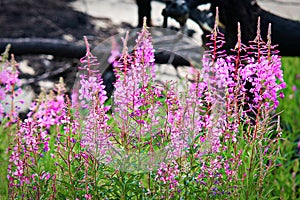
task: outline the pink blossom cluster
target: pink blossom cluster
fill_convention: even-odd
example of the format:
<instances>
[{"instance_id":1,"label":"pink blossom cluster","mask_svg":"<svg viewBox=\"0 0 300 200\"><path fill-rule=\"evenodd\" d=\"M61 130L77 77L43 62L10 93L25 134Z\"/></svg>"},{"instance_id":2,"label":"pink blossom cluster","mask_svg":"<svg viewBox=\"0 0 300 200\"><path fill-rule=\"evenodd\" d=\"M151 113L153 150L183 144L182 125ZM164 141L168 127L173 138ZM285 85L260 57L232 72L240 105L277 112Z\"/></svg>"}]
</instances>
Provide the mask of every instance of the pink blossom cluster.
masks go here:
<instances>
[{"instance_id":1,"label":"pink blossom cluster","mask_svg":"<svg viewBox=\"0 0 300 200\"><path fill-rule=\"evenodd\" d=\"M260 39L256 39L248 46L242 44L240 40L240 31L238 43L230 56L223 50L224 40L223 36L216 27L209 37L211 41L208 43L209 49L203 57L203 62L202 69L192 69L191 73L195 76L194 81L190 86L186 95L177 99L178 94L172 90L168 91L167 102L171 109L167 116L171 131L172 151L183 157L190 156L189 152L193 152L196 159L196 165L201 169L197 180L205 185L207 180L214 180L215 185L221 184L223 178L227 177L227 180L232 181L237 174L237 166L241 165L240 154L242 152L239 148L240 153L231 154L232 157L223 157L221 153L229 148L228 144L233 144L237 142L237 135L240 125L245 122L245 118L248 114L254 112L258 120L262 109L271 111L276 109L278 105L277 98L280 92L285 86L280 59L270 42L265 43ZM160 173L160 176L167 176L167 173ZM225 169L225 174L221 172Z\"/></svg>"},{"instance_id":2,"label":"pink blossom cluster","mask_svg":"<svg viewBox=\"0 0 300 200\"><path fill-rule=\"evenodd\" d=\"M63 87L63 83L57 85L57 94L50 93L49 95L41 95L38 101L32 103L27 118L21 123L17 132L14 136L14 144L10 150L10 154L7 177L9 181L9 186L12 191L18 188L31 186L37 190L37 182L40 180L47 180L52 176L49 172L43 171L43 167L39 166L42 158L49 154L50 150L50 140L49 129L54 125L63 125L70 123L70 119L66 112L67 106L65 99Z\"/></svg>"},{"instance_id":3,"label":"pink blossom cluster","mask_svg":"<svg viewBox=\"0 0 300 200\"><path fill-rule=\"evenodd\" d=\"M101 75L97 69L97 68L99 64L96 57L92 54L89 47L88 42L86 37L84 37L86 45L86 54L83 58L79 59L83 66L79 67L80 73L80 86L79 91L75 91L73 92L78 92L80 97L77 97L78 94L73 94L74 98L75 97L80 99L72 99L76 105L78 100L80 100L81 104L84 108L87 108L90 102L95 100L95 98L99 98L100 102L98 103L103 104L107 98L106 93L104 89L103 81L101 77Z\"/></svg>"},{"instance_id":4,"label":"pink blossom cluster","mask_svg":"<svg viewBox=\"0 0 300 200\"><path fill-rule=\"evenodd\" d=\"M236 100L247 102L250 111L256 110L262 107L275 110L278 105L277 95L282 95L279 91L286 87L283 77L283 73L281 69L281 62L280 57L275 49L275 46L271 45L270 31L269 29L268 42L266 43L261 39L259 27L259 21L257 36L254 41L249 42L248 46L241 43L241 34L239 29L238 40L235 48L229 56L222 52L222 48L224 39L222 34L216 29L215 29L210 37L211 41L210 50L203 56L203 67L202 76L205 82L209 84L219 93L223 93L226 99L227 106L232 105L232 102Z\"/></svg>"},{"instance_id":5,"label":"pink blossom cluster","mask_svg":"<svg viewBox=\"0 0 300 200\"><path fill-rule=\"evenodd\" d=\"M16 104L15 106L16 102L15 98L22 93L21 84L21 82L19 78L18 79L19 72L17 68L17 64L13 57L11 61L7 61L4 54L3 58L0 55L0 122L2 122L4 118L9 118L10 123L11 122L16 122L16 121L18 117L18 110L20 109ZM23 100L19 100L19 103L23 103Z\"/></svg>"},{"instance_id":6,"label":"pink blossom cluster","mask_svg":"<svg viewBox=\"0 0 300 200\"><path fill-rule=\"evenodd\" d=\"M111 134L110 132L111 128L108 124L109 117L107 116L107 112L110 108L110 106L105 106L104 104L107 99L106 93L104 89L103 81L100 74L98 70L93 70L93 68L96 68L98 64L97 59L90 51L87 39L85 36L86 48L87 48L86 55L80 60L83 65L84 66L79 68L80 72L80 84L78 94L78 99L80 102L80 106L84 109L89 111L83 122L81 146L86 147L88 151L92 152L94 156L100 160L105 159L110 160L110 157L107 152L113 144L110 141ZM76 107L76 104L72 106Z\"/></svg>"},{"instance_id":7,"label":"pink blossom cluster","mask_svg":"<svg viewBox=\"0 0 300 200\"><path fill-rule=\"evenodd\" d=\"M253 102L253 107L258 109L258 106L263 106L267 108L272 107L270 108L276 109L278 105L278 92L286 87L285 83L283 79L283 74L281 68L281 61L279 55L272 55L270 58L263 56L260 58L260 62L254 62L254 58L249 58L249 63L245 67L241 69L240 73L243 81L249 81L253 87L248 91L254 95ZM248 88L242 88L245 90Z\"/></svg>"},{"instance_id":8,"label":"pink blossom cluster","mask_svg":"<svg viewBox=\"0 0 300 200\"><path fill-rule=\"evenodd\" d=\"M170 190L172 190L176 189L179 183L178 182L178 176L180 172L178 163L174 160L172 160L172 162L168 164L164 163L164 162L160 164L160 167L157 172L156 179L163 183L163 184L168 185Z\"/></svg>"},{"instance_id":9,"label":"pink blossom cluster","mask_svg":"<svg viewBox=\"0 0 300 200\"><path fill-rule=\"evenodd\" d=\"M142 146L149 146L150 150L149 154L153 153L154 145L162 145L161 138L162 121L165 116L164 115L163 102L158 101L163 97L162 91L163 86L155 83L154 49L152 45L150 33L145 26L136 39L136 45L132 52L127 52L126 45L126 37L124 40L124 50L120 59L116 62L114 62L114 69L117 79L115 83L114 82L115 90L113 96L113 113L112 115L120 131L114 133L114 137L119 139L121 145L125 146L134 152L138 152Z\"/></svg>"},{"instance_id":10,"label":"pink blossom cluster","mask_svg":"<svg viewBox=\"0 0 300 200\"><path fill-rule=\"evenodd\" d=\"M103 96L103 97L95 93L94 96L89 105L89 112L84 123L84 127L82 131L83 136L82 139L81 144L91 152L96 157L100 160L107 159L106 161L110 161L110 156L108 156L108 152L112 146L112 142L110 141L111 135L111 129L108 123L109 117L107 116L107 112L109 109L109 107L104 105L103 99L107 98Z\"/></svg>"}]
</instances>

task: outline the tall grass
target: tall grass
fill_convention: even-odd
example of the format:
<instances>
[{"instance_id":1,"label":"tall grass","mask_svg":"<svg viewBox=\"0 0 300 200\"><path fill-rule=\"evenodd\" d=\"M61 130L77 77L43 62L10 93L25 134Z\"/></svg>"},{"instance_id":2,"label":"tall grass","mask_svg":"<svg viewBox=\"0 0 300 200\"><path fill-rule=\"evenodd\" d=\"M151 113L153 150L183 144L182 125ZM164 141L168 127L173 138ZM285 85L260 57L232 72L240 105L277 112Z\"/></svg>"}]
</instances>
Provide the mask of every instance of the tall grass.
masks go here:
<instances>
[{"instance_id":1,"label":"tall grass","mask_svg":"<svg viewBox=\"0 0 300 200\"><path fill-rule=\"evenodd\" d=\"M274 189L274 195L278 196L282 199L300 199L300 171L299 167L300 151L300 86L300 57L282 57L282 63L284 74L284 79L287 85L287 86L283 91L285 95L285 98L280 100L280 103L278 108L278 112L281 112L281 125L283 129L283 139L280 144L281 154L281 159L279 162L282 166L276 169L273 174L274 183L272 186Z\"/></svg>"},{"instance_id":2,"label":"tall grass","mask_svg":"<svg viewBox=\"0 0 300 200\"><path fill-rule=\"evenodd\" d=\"M300 57L283 57L282 60L282 65L284 73L284 79L287 85L287 86L283 91L285 95L285 98L280 100L280 106L278 107L278 111L283 111L281 114L282 121L282 125L284 129L295 135L296 135L300 136L300 80Z\"/></svg>"}]
</instances>

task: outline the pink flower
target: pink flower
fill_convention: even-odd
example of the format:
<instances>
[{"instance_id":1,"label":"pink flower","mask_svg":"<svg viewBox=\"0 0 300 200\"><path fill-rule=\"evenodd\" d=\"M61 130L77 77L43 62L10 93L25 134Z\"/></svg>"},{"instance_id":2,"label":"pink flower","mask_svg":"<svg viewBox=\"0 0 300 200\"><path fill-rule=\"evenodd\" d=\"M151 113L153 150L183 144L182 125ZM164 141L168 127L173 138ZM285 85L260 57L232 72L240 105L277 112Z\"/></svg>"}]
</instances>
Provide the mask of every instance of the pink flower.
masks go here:
<instances>
[{"instance_id":1,"label":"pink flower","mask_svg":"<svg viewBox=\"0 0 300 200\"><path fill-rule=\"evenodd\" d=\"M19 74L15 60L13 57L11 61L4 61L6 60L1 61L0 66L0 123L2 122L3 118L9 118L9 122L7 126L11 123L17 122L16 121L18 117L18 112L20 108L21 107L17 106L18 103L23 104L23 100L16 101L15 98L19 96L22 92L21 88L16 89L16 88L21 86L21 82L18 76ZM12 104L16 105L12 108L11 106Z\"/></svg>"},{"instance_id":2,"label":"pink flower","mask_svg":"<svg viewBox=\"0 0 300 200\"><path fill-rule=\"evenodd\" d=\"M179 170L177 162L174 159L170 164L166 165L165 163L161 163L160 166L159 170L158 168L156 179L160 181L164 184L168 184L170 189L173 190L178 186L178 182L177 177L178 176L180 171Z\"/></svg>"},{"instance_id":3,"label":"pink flower","mask_svg":"<svg viewBox=\"0 0 300 200\"><path fill-rule=\"evenodd\" d=\"M92 195L90 194L85 194L85 196L86 200L91 200L92 199Z\"/></svg>"}]
</instances>

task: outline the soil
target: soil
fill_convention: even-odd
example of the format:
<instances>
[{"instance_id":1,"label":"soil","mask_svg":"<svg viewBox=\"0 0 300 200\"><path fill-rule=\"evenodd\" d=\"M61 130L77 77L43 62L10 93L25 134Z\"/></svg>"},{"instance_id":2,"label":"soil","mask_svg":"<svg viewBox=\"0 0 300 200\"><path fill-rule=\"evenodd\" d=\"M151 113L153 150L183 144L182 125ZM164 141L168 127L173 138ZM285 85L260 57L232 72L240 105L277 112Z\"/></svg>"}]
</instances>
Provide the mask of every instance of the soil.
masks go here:
<instances>
[{"instance_id":1,"label":"soil","mask_svg":"<svg viewBox=\"0 0 300 200\"><path fill-rule=\"evenodd\" d=\"M0 0L0 38L45 38L62 39L71 42L83 43L83 36L87 36L91 45L96 44L112 35L117 33L119 27L113 24L111 20L107 18L98 18L96 19L84 13L74 10L69 6L70 0ZM16 55L16 60L19 62L27 59L28 66L34 69L35 73L31 75L26 72L21 72L20 77L23 78L29 78L39 80L49 80L55 82L62 76L67 84L68 88L71 88L74 80L75 73L79 64L78 59L63 58L43 55L32 55L20 56ZM37 83L39 81L32 81L31 85L36 93L40 93L40 88ZM104 28L94 25L93 20L100 20L105 26ZM51 73L51 71L56 71L55 73ZM56 70L60 68L63 70Z\"/></svg>"}]
</instances>

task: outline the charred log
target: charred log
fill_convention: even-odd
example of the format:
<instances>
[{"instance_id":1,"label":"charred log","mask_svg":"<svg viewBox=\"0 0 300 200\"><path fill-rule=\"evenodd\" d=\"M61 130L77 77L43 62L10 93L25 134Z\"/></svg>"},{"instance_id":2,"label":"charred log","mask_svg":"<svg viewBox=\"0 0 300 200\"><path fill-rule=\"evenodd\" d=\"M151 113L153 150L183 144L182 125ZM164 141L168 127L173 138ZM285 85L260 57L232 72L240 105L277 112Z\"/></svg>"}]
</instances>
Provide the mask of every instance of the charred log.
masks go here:
<instances>
[{"instance_id":1,"label":"charred log","mask_svg":"<svg viewBox=\"0 0 300 200\"><path fill-rule=\"evenodd\" d=\"M10 53L12 53L16 55L37 54L45 54L62 57L71 58L80 58L84 56L85 54L85 46L80 45L73 43L67 42L63 40L56 39L36 38L16 38L18 39L12 38L14 39L8 38L1 38L0 41L0 52L4 52L5 49L8 44L12 44L11 45Z\"/></svg>"}]
</instances>

